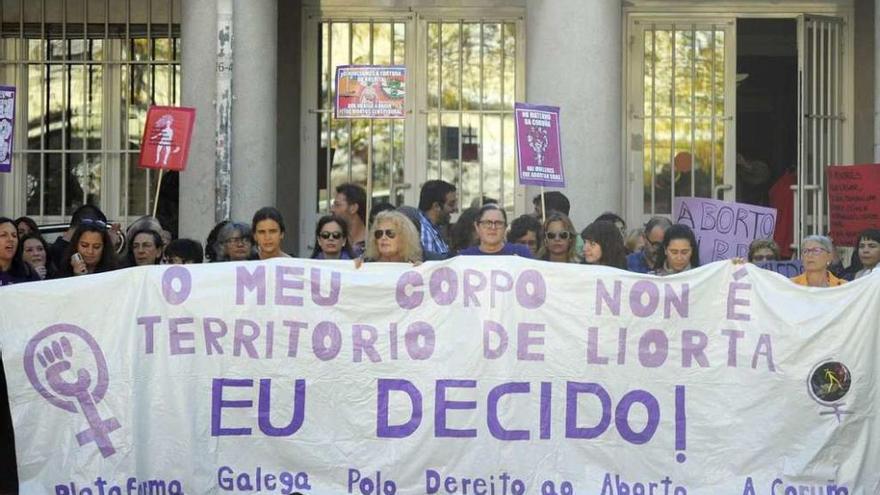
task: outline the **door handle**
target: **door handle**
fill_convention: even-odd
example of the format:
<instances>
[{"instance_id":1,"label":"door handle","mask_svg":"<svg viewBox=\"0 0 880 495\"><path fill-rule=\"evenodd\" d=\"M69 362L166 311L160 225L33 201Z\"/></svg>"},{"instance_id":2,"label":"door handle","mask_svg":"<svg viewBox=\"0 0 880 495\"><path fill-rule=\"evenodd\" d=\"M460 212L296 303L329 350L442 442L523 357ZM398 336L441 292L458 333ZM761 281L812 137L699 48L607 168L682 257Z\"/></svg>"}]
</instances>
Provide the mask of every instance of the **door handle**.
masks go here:
<instances>
[{"instance_id":1,"label":"door handle","mask_svg":"<svg viewBox=\"0 0 880 495\"><path fill-rule=\"evenodd\" d=\"M394 203L397 197L398 197L399 191L407 190L412 188L412 184L407 182L393 185L390 191L390 199L389 197L390 202ZM399 206L401 205L396 205Z\"/></svg>"},{"instance_id":2,"label":"door handle","mask_svg":"<svg viewBox=\"0 0 880 495\"><path fill-rule=\"evenodd\" d=\"M713 195L715 199L721 199L719 193L723 191L733 190L733 185L729 184L720 184L715 186Z\"/></svg>"}]
</instances>

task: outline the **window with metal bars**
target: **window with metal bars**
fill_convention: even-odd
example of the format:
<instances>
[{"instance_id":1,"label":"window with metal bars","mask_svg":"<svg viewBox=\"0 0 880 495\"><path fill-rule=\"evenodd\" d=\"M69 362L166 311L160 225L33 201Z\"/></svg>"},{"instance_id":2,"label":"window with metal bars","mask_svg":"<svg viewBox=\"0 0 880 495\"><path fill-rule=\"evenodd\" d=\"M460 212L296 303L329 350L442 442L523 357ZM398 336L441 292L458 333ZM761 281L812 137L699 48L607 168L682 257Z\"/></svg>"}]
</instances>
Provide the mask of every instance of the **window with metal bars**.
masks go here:
<instances>
[{"instance_id":1,"label":"window with metal bars","mask_svg":"<svg viewBox=\"0 0 880 495\"><path fill-rule=\"evenodd\" d=\"M524 95L519 76L522 70L518 45L522 28L521 19L513 16L508 20L422 19L416 15L406 18L357 20L327 17L318 21L317 100L317 211L326 210L332 200L335 187L341 183L354 182L370 190L372 200L403 204L407 188L417 197L417 180L444 179L456 185L463 205L489 197L513 211L515 183L515 149L512 105ZM415 115L409 113L406 120L374 119L336 120L333 116L336 66L351 64L384 65L408 65L407 98L414 102ZM419 141L415 146L406 146L413 138Z\"/></svg>"},{"instance_id":2,"label":"window with metal bars","mask_svg":"<svg viewBox=\"0 0 880 495\"><path fill-rule=\"evenodd\" d=\"M12 210L45 222L62 221L83 203L97 204L113 219L127 220L150 213L158 174L136 167L146 112L150 105L178 105L180 100L180 0L39 0L3 0L0 4L0 54L0 82L18 87L17 118L13 174L16 187L21 188ZM162 188L162 201L169 223L176 217L177 190Z\"/></svg>"}]
</instances>

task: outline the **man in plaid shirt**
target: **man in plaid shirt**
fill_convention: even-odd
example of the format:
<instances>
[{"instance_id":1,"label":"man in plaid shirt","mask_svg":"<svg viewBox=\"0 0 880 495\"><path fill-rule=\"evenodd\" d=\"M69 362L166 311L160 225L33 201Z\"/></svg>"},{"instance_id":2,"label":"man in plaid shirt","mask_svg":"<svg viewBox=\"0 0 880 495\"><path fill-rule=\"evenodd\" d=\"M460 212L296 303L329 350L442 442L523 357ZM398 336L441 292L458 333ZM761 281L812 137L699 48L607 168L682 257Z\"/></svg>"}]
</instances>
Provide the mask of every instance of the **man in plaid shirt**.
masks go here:
<instances>
[{"instance_id":1,"label":"man in plaid shirt","mask_svg":"<svg viewBox=\"0 0 880 495\"><path fill-rule=\"evenodd\" d=\"M455 186L442 180L428 180L421 188L419 204L421 227L421 240L422 248L425 253L425 259L429 259L428 253L432 253L435 257L444 258L449 256L449 248L439 231L439 227L448 224L453 213L457 212L457 195Z\"/></svg>"}]
</instances>

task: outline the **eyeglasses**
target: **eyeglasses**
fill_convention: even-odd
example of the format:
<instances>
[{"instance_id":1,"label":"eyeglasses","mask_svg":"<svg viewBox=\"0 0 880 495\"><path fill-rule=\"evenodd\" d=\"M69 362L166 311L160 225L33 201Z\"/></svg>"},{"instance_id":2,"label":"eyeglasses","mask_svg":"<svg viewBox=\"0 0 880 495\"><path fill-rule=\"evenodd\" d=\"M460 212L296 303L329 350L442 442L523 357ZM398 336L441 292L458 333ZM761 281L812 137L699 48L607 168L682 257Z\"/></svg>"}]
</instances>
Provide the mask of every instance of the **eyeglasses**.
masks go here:
<instances>
[{"instance_id":1,"label":"eyeglasses","mask_svg":"<svg viewBox=\"0 0 880 495\"><path fill-rule=\"evenodd\" d=\"M396 231L389 229L380 229L373 232L375 240L380 240L383 236L393 239L396 237Z\"/></svg>"},{"instance_id":2,"label":"eyeglasses","mask_svg":"<svg viewBox=\"0 0 880 495\"><path fill-rule=\"evenodd\" d=\"M486 220L482 220L476 223L484 228L493 228L498 229L506 227L507 223L504 221L495 220L497 221Z\"/></svg>"},{"instance_id":3,"label":"eyeglasses","mask_svg":"<svg viewBox=\"0 0 880 495\"><path fill-rule=\"evenodd\" d=\"M335 240L340 240L343 236L342 232L336 231L334 232L324 231L319 233L319 235L321 239L327 240L331 238Z\"/></svg>"},{"instance_id":4,"label":"eyeglasses","mask_svg":"<svg viewBox=\"0 0 880 495\"><path fill-rule=\"evenodd\" d=\"M811 248L807 248L803 249L803 254L806 255L810 255L815 256L823 253L827 253L829 252L825 249L820 247L815 247Z\"/></svg>"},{"instance_id":5,"label":"eyeglasses","mask_svg":"<svg viewBox=\"0 0 880 495\"><path fill-rule=\"evenodd\" d=\"M89 218L81 219L81 224L94 226L102 230L108 230L108 224L103 221Z\"/></svg>"},{"instance_id":6,"label":"eyeglasses","mask_svg":"<svg viewBox=\"0 0 880 495\"><path fill-rule=\"evenodd\" d=\"M549 231L544 234L548 240L555 240L558 238L563 240L567 240L573 237L572 233L566 231L560 232L549 232Z\"/></svg>"},{"instance_id":7,"label":"eyeglasses","mask_svg":"<svg viewBox=\"0 0 880 495\"><path fill-rule=\"evenodd\" d=\"M231 244L246 245L251 244L251 240L248 238L236 237L232 237L234 238L230 238L225 241L226 244Z\"/></svg>"}]
</instances>

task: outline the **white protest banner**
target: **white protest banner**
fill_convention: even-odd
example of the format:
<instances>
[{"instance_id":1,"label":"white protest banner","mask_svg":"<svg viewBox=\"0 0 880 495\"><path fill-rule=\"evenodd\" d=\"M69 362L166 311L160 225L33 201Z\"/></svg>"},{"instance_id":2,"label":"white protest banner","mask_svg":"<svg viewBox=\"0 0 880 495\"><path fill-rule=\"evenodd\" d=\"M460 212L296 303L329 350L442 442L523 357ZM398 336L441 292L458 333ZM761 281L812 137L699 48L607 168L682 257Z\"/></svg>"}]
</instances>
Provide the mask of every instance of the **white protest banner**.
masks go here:
<instances>
[{"instance_id":1,"label":"white protest banner","mask_svg":"<svg viewBox=\"0 0 880 495\"><path fill-rule=\"evenodd\" d=\"M880 274L833 289L804 288L759 267L722 262L663 278L598 267L507 258L466 257L418 266L370 263L356 270L352 263L281 259L259 262L143 267L72 279L17 285L1 290L6 304L0 316L0 345L9 386L22 494L87 495L214 493L561 495L876 494L880 488L880 417L877 398L880 304Z\"/></svg>"}]
</instances>

